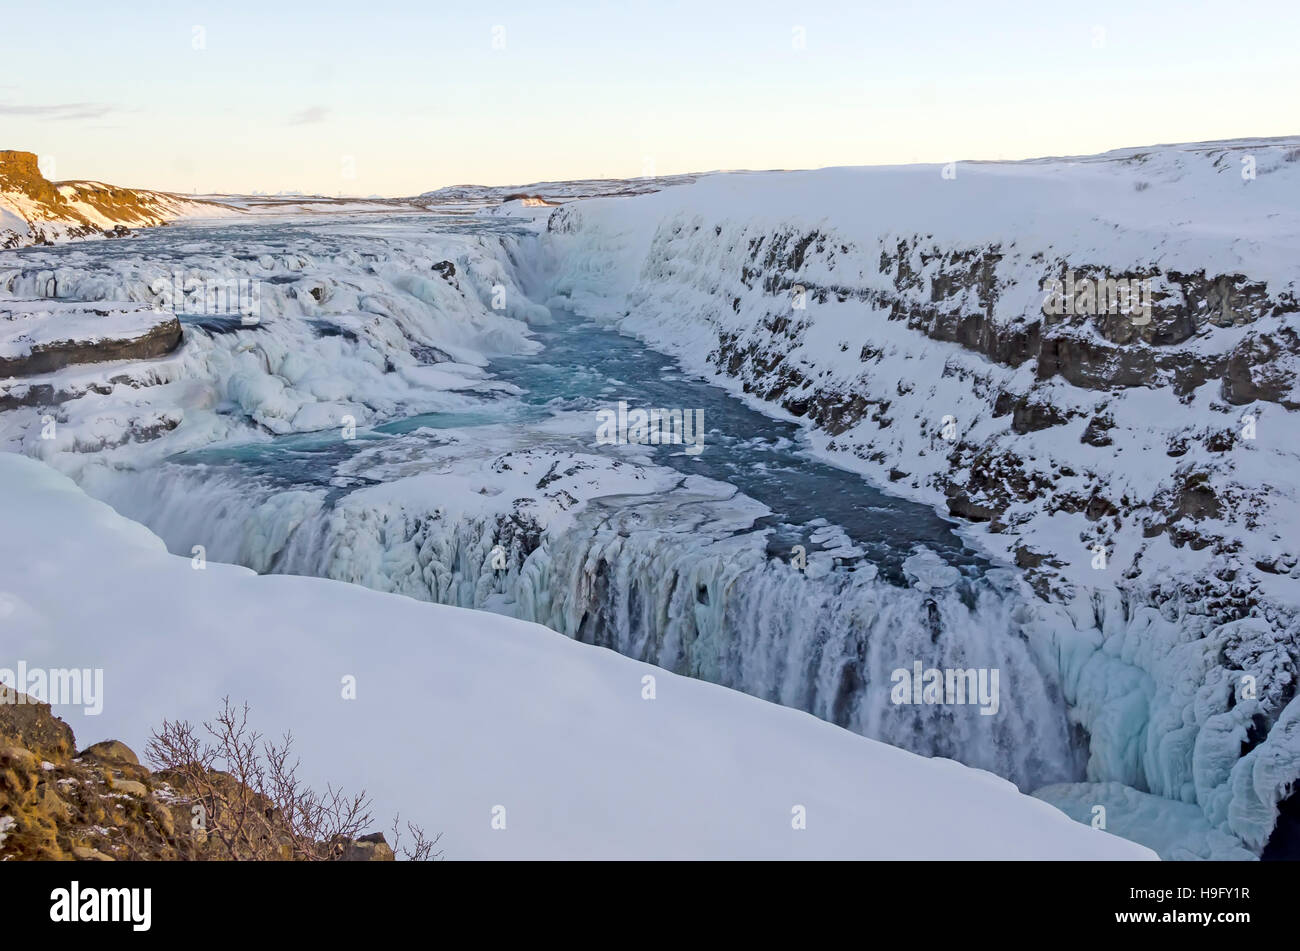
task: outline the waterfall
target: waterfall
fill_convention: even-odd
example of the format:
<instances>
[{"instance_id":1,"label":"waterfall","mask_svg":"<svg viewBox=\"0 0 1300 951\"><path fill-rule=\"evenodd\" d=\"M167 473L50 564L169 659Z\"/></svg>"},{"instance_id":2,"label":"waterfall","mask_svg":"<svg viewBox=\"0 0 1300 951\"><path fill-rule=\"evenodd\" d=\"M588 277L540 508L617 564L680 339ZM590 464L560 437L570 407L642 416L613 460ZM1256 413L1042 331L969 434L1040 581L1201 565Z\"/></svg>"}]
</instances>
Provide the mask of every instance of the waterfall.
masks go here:
<instances>
[{"instance_id":1,"label":"waterfall","mask_svg":"<svg viewBox=\"0 0 1300 951\"><path fill-rule=\"evenodd\" d=\"M99 468L85 473L86 488L158 533L174 553L188 556L201 544L210 560L237 562L253 569L333 578L431 601L508 614L673 671L720 684L802 710L873 738L925 755L946 757L1005 776L1023 789L1082 779L1082 751L1073 739L1060 687L1034 658L1027 619L1033 612L1015 588L990 571L935 590L886 582L866 563L853 570L829 567L814 553L804 571L768 553L768 531L757 529L741 503L679 490L662 495L595 499L560 530L546 531L513 514L466 515L453 508L383 503L362 490L332 501L328 488L289 489L241 468L166 464L135 473ZM924 667L997 670L1000 702L996 715L983 715L976 704L896 704L891 696L891 672Z\"/></svg>"}]
</instances>

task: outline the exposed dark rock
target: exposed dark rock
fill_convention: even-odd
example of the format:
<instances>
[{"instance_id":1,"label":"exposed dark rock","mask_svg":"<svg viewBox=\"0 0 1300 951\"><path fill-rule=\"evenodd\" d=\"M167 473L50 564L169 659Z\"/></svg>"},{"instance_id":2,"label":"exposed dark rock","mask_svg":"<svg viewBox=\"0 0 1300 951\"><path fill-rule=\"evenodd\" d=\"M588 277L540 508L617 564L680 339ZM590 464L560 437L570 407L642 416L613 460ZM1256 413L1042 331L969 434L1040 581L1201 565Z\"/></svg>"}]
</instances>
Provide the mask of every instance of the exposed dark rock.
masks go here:
<instances>
[{"instance_id":1,"label":"exposed dark rock","mask_svg":"<svg viewBox=\"0 0 1300 951\"><path fill-rule=\"evenodd\" d=\"M1020 434L1043 430L1068 422L1068 416L1050 404L1037 400L1021 399L1015 406L1012 412L1012 430Z\"/></svg>"},{"instance_id":2,"label":"exposed dark rock","mask_svg":"<svg viewBox=\"0 0 1300 951\"><path fill-rule=\"evenodd\" d=\"M1106 415L1100 414L1091 419L1081 436L1081 442L1098 447L1103 447L1111 445L1113 441L1109 435L1109 431L1114 427L1113 419Z\"/></svg>"},{"instance_id":3,"label":"exposed dark rock","mask_svg":"<svg viewBox=\"0 0 1300 951\"><path fill-rule=\"evenodd\" d=\"M71 365L112 361L150 359L168 354L178 346L182 338L181 324L174 315L162 315L154 327L141 335L123 339L76 340L58 341L36 346L28 356L0 358L0 378L28 376L52 372Z\"/></svg>"}]
</instances>

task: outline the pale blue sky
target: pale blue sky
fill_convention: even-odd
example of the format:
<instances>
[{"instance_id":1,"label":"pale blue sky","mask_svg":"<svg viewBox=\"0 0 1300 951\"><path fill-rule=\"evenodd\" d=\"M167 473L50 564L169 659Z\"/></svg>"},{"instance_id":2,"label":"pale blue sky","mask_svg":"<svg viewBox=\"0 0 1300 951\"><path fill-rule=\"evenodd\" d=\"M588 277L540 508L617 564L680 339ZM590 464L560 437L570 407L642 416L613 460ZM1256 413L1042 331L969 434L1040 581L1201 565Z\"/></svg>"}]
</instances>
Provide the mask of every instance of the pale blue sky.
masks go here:
<instances>
[{"instance_id":1,"label":"pale blue sky","mask_svg":"<svg viewBox=\"0 0 1300 951\"><path fill-rule=\"evenodd\" d=\"M243 0L195 4L60 0L58 6L6 1L0 104L0 147L38 152L53 176L189 191L307 190L332 194L411 194L453 183L512 184L544 179L670 173L721 168L791 168L1094 152L1127 145L1300 132L1300 3L1110 2L1065 5L1047 2L639 2L596 3ZM492 46L497 26L504 27L504 49Z\"/></svg>"}]
</instances>

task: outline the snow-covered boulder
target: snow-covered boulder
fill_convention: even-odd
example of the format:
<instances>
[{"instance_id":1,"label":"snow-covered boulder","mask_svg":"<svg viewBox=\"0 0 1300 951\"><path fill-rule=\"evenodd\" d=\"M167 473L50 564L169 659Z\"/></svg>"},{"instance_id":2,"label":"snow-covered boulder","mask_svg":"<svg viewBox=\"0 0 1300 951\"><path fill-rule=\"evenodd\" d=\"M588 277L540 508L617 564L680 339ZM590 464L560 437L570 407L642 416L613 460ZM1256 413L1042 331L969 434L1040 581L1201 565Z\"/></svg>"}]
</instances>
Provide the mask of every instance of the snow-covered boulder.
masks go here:
<instances>
[{"instance_id":1,"label":"snow-covered boulder","mask_svg":"<svg viewBox=\"0 0 1300 951\"><path fill-rule=\"evenodd\" d=\"M23 377L49 373L71 365L122 360L141 360L165 355L175 349L182 339L181 325L175 315L154 310L146 305L131 303L87 303L52 300L2 300L0 304L0 377Z\"/></svg>"}]
</instances>

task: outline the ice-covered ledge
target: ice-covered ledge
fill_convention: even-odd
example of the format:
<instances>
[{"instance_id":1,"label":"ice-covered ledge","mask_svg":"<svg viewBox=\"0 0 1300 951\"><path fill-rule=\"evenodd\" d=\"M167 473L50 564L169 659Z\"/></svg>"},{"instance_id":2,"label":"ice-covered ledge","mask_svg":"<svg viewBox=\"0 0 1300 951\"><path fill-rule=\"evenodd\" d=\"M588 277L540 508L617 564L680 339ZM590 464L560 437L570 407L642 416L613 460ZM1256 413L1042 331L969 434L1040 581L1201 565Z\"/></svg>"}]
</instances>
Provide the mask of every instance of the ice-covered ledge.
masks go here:
<instances>
[{"instance_id":1,"label":"ice-covered ledge","mask_svg":"<svg viewBox=\"0 0 1300 951\"><path fill-rule=\"evenodd\" d=\"M58 370L71 365L130 359L147 359L168 354L179 344L183 333L175 314L156 311L148 305L128 302L81 302L39 299L0 301L0 378L33 376Z\"/></svg>"},{"instance_id":2,"label":"ice-covered ledge","mask_svg":"<svg viewBox=\"0 0 1300 951\"><path fill-rule=\"evenodd\" d=\"M658 669L523 622L305 577L256 575L250 570L169 555L158 537L86 495L71 481L35 460L0 452L0 668L103 668L103 714L89 717L77 705L54 708L88 741L111 735L140 748L162 718L209 718L222 695L250 702L259 729L292 729L310 782L367 788L378 803L443 836L448 857L1151 859L1150 850L1072 821L1051 806L1021 794L1006 780L944 760L929 760L845 731L806 714ZM341 699L344 677L356 677L356 700ZM806 811L806 828L795 829L797 806Z\"/></svg>"}]
</instances>

